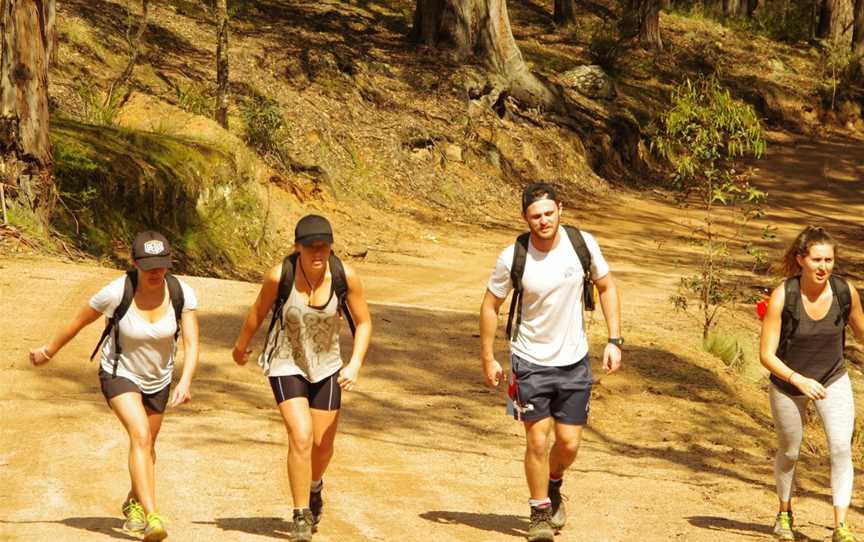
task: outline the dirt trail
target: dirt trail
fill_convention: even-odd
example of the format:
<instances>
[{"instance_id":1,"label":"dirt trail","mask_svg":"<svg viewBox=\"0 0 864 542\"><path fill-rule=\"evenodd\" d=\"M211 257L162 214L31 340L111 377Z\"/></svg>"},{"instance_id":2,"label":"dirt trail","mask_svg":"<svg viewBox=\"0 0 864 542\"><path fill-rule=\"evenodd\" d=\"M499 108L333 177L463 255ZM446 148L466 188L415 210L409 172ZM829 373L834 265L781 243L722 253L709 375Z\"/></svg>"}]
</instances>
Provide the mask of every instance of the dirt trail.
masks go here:
<instances>
[{"instance_id":1,"label":"dirt trail","mask_svg":"<svg viewBox=\"0 0 864 542\"><path fill-rule=\"evenodd\" d=\"M386 255L387 263L357 263L368 289L377 328L358 392L346 394L336 456L327 477L326 516L316 541L404 540L467 541L520 540L527 526L520 426L503 415L503 394L485 389L480 376L476 332L478 303L495 256L520 227L515 220L512 227L487 230L466 226L433 227L408 255ZM695 324L671 312L666 301L687 258L674 237L684 233L674 205L621 193L569 214L599 238L625 295L626 351L624 371L612 377L600 377L593 395L592 418L580 456L566 480L570 522L557 541L698 541L767 539L774 506L771 459L773 436L764 390L725 371L721 363L699 351ZM100 331L94 324L45 367L34 369L26 362L26 348L39 344L118 271L40 258L0 258L0 324L5 333L0 354L6 377L0 384L0 540L90 541L131 539L120 531L119 505L126 491L126 438L99 393L94 364L85 361ZM255 365L238 369L230 360L230 348L245 311L258 290L254 284L189 277L201 300L202 362L190 404L169 412L159 439L157 471L160 507L169 520L170 540L260 541L286 539L290 507L284 463L286 437L269 389ZM789 190L772 213L784 239L814 213L844 224L840 237L860 255L862 232L856 221L864 205L864 153L860 141L835 141L779 146L762 168L761 184ZM826 461L805 452L797 510L803 541L830 538L830 494ZM600 317L590 328L593 351L599 353L606 331ZM852 525L864 526L860 508L851 514ZM505 359L505 342L499 338L500 359ZM855 372L854 389L861 390L861 378Z\"/></svg>"}]
</instances>

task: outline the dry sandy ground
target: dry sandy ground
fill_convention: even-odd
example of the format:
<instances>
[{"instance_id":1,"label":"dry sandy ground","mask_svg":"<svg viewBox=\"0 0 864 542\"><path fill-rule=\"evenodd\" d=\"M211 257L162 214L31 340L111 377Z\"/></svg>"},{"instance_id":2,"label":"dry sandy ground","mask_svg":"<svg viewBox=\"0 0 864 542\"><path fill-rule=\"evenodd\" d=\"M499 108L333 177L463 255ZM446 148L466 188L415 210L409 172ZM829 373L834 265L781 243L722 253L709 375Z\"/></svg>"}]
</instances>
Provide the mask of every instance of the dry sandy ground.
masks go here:
<instances>
[{"instance_id":1,"label":"dry sandy ground","mask_svg":"<svg viewBox=\"0 0 864 542\"><path fill-rule=\"evenodd\" d=\"M356 262L367 286L377 329L358 390L345 396L336 456L326 477L325 518L316 540L519 541L527 527L527 492L523 478L521 427L504 415L504 393L483 387L478 361L477 308L494 258L520 227L514 219L511 226L489 231L470 226L429 227L424 239L370 263ZM772 472L773 436L763 382L747 382L698 349L698 330L690 319L672 313L667 301L688 258L681 244L683 210L638 195L617 194L568 214L599 238L624 294L627 344L623 370L615 376L599 377L593 395L592 418L579 458L564 482L570 521L557 541L742 541L769 538L774 511ZM87 361L101 326L89 327L48 365L34 370L26 360L27 348L39 345L118 270L43 258L0 256L0 327L5 331L0 353L5 378L0 381L0 540L95 541L131 538L120 531L119 506L127 490L126 436L99 393L95 364ZM268 387L256 366L235 367L229 351L257 285L189 277L201 301L202 354L191 403L169 411L158 444L157 484L160 507L169 521L170 540L260 541L286 539L291 507L284 464L287 438ZM771 189L786 188L771 216L783 239L814 216L829 215L849 247L847 259L860 258L862 231L856 221L864 207L861 142L840 139L818 144L786 142L761 167L760 183ZM830 538L831 511L826 458L805 451L796 508L803 541ZM595 354L606 337L600 316L589 328ZM857 482L852 524L863 526ZM497 344L503 360L507 345L499 338ZM861 380L855 372L855 389L861 391Z\"/></svg>"}]
</instances>

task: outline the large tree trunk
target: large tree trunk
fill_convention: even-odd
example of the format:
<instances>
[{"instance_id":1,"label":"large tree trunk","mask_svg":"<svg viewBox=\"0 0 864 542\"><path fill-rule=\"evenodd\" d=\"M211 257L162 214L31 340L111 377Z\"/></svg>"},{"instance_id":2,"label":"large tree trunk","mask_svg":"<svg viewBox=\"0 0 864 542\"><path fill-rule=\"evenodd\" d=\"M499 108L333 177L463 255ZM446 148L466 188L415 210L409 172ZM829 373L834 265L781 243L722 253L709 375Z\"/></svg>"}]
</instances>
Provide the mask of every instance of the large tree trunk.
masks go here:
<instances>
[{"instance_id":1,"label":"large tree trunk","mask_svg":"<svg viewBox=\"0 0 864 542\"><path fill-rule=\"evenodd\" d=\"M54 0L0 0L0 94L0 182L11 186L14 197L47 221L54 202L54 193L51 172L52 157L49 143L48 84L49 50L53 23L49 26L48 19L54 11Z\"/></svg>"},{"instance_id":2,"label":"large tree trunk","mask_svg":"<svg viewBox=\"0 0 864 542\"><path fill-rule=\"evenodd\" d=\"M661 0L627 0L626 9L627 14L622 20L622 34L626 37L634 37L644 46L657 49L663 48L659 19Z\"/></svg>"},{"instance_id":3,"label":"large tree trunk","mask_svg":"<svg viewBox=\"0 0 864 542\"><path fill-rule=\"evenodd\" d=\"M505 0L417 0L411 39L424 45L449 49L462 59L472 57L484 64L490 74L494 88L484 91L496 106L506 109L506 97L511 97L524 106L536 108L546 112L547 118L576 132L586 143L589 162L597 169L614 171L617 176L638 175L643 166L639 152L640 130L630 115L614 113L577 93L569 93L559 86L537 77L529 70L513 37Z\"/></svg>"},{"instance_id":4,"label":"large tree trunk","mask_svg":"<svg viewBox=\"0 0 864 542\"><path fill-rule=\"evenodd\" d=\"M554 19L556 23L563 24L567 24L576 22L576 10L577 0L554 0Z\"/></svg>"},{"instance_id":5,"label":"large tree trunk","mask_svg":"<svg viewBox=\"0 0 864 542\"><path fill-rule=\"evenodd\" d=\"M229 73L228 50L228 27L227 0L217 0L217 49L216 53L217 73L217 88L216 99L215 118L220 125L227 130L228 127L228 120L227 116L228 104L228 89Z\"/></svg>"},{"instance_id":6,"label":"large tree trunk","mask_svg":"<svg viewBox=\"0 0 864 542\"><path fill-rule=\"evenodd\" d=\"M852 25L853 12L852 5L855 0L822 0L819 12L819 17L816 32L816 37L820 39L825 39L835 43L849 43L850 37L847 33Z\"/></svg>"},{"instance_id":7,"label":"large tree trunk","mask_svg":"<svg viewBox=\"0 0 864 542\"><path fill-rule=\"evenodd\" d=\"M852 51L854 58L858 66L858 73L859 77L864 77L864 0L856 0L854 7L853 33L852 40Z\"/></svg>"}]
</instances>

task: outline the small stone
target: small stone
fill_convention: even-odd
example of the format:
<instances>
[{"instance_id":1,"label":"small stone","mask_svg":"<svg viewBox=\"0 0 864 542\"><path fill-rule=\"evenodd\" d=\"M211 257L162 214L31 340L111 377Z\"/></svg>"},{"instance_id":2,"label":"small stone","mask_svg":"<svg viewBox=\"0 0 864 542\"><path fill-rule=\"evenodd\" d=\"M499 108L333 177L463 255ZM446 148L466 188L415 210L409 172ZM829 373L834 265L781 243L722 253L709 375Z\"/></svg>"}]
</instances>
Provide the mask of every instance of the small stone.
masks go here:
<instances>
[{"instance_id":1,"label":"small stone","mask_svg":"<svg viewBox=\"0 0 864 542\"><path fill-rule=\"evenodd\" d=\"M564 84L576 90L587 97L593 98L610 99L616 96L614 84L611 79L599 65L583 65L567 71L561 74L560 76Z\"/></svg>"},{"instance_id":2,"label":"small stone","mask_svg":"<svg viewBox=\"0 0 864 542\"><path fill-rule=\"evenodd\" d=\"M457 145L453 144L444 144L444 155L448 161L459 162L463 162L463 151L461 147Z\"/></svg>"}]
</instances>

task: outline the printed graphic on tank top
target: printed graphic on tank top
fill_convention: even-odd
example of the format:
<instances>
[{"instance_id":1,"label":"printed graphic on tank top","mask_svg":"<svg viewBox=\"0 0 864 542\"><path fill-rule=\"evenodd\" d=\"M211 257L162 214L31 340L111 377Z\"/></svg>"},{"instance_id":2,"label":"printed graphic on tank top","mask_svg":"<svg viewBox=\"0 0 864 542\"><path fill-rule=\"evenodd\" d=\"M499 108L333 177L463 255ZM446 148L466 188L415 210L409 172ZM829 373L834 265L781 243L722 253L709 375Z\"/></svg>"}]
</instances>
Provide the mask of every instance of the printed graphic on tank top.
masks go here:
<instances>
[{"instance_id":1,"label":"printed graphic on tank top","mask_svg":"<svg viewBox=\"0 0 864 542\"><path fill-rule=\"evenodd\" d=\"M269 356L272 350L269 366L265 371L266 376L276 376L299 375L312 383L320 381L337 372L342 366L339 341L339 324L338 301L332 289L327 302L321 307L310 306L305 298L293 287L283 309L282 320L283 326L277 336L275 350L270 344L262 355Z\"/></svg>"}]
</instances>

